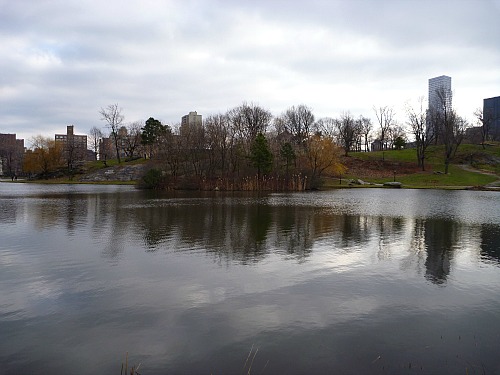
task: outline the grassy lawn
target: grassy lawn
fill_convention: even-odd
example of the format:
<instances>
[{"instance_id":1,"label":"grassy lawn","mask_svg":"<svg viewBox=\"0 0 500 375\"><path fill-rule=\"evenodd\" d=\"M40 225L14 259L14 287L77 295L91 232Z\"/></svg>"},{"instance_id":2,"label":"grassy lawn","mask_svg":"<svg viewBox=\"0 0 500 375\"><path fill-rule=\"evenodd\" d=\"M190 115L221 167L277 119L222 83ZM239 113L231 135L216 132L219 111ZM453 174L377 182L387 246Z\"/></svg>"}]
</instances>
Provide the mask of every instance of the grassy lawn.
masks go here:
<instances>
[{"instance_id":1,"label":"grassy lawn","mask_svg":"<svg viewBox=\"0 0 500 375\"><path fill-rule=\"evenodd\" d=\"M413 163L416 162L416 149L404 149L402 150L389 150L385 151L363 152L357 152L349 154L353 157L364 160L373 160L380 161L384 160L388 161L411 162Z\"/></svg>"},{"instance_id":2,"label":"grassy lawn","mask_svg":"<svg viewBox=\"0 0 500 375\"><path fill-rule=\"evenodd\" d=\"M414 174L401 176L396 176L396 180L409 187L437 187L444 186L448 187L453 186L482 186L497 180L498 178L474 172L463 170L459 165L450 165L448 174L438 174L431 172L422 172ZM381 183L393 180L385 178L387 179L375 179L369 182Z\"/></svg>"},{"instance_id":3,"label":"grassy lawn","mask_svg":"<svg viewBox=\"0 0 500 375\"><path fill-rule=\"evenodd\" d=\"M438 172L444 172L443 156L444 152L443 146L431 146L427 149L426 160L427 171L407 174L396 174L396 180L409 187L451 187L474 186L482 186L500 179L500 163L496 162L500 156L500 142L491 143L484 148L480 145L464 144L459 147L453 162L458 164L451 164L447 175ZM416 165L416 149L406 149L404 150L394 150L371 152L352 153L351 157L367 161L375 162L383 165L382 160L386 163L405 163ZM345 178L361 179L368 182L377 183L384 183L394 179L389 170L385 177L371 177L368 170L364 176L362 171L355 176L349 175ZM462 169L461 164L470 165L472 161L473 168L496 173L498 177L483 174ZM397 171L397 167L393 168Z\"/></svg>"}]
</instances>

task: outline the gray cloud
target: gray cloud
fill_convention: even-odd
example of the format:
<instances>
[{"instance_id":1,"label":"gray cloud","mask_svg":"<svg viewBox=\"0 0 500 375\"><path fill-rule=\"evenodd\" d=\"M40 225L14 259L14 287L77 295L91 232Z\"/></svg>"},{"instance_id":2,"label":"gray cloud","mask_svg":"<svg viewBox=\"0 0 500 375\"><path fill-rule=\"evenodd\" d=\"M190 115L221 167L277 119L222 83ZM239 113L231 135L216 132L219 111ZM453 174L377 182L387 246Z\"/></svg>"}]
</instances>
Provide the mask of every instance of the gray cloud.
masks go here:
<instances>
[{"instance_id":1,"label":"gray cloud","mask_svg":"<svg viewBox=\"0 0 500 375\"><path fill-rule=\"evenodd\" d=\"M178 122L183 114L193 109L205 115L224 111L245 101L255 101L278 115L289 106L304 103L312 107L318 117L335 116L345 110L373 117L372 105L393 105L403 121L403 101L427 94L427 78L443 74L451 75L457 110L469 118L484 98L500 95L500 51L497 46L500 39L500 2L496 0L458 0L308 1L173 1L164 3L156 1L126 2L31 1L11 2L4 0L0 5L0 132L10 132L26 138L36 134L52 135L65 129L67 124L75 124L78 133L86 133L93 125L102 126L97 110L112 103L119 103L128 121L142 120L152 116L170 124Z\"/></svg>"}]
</instances>

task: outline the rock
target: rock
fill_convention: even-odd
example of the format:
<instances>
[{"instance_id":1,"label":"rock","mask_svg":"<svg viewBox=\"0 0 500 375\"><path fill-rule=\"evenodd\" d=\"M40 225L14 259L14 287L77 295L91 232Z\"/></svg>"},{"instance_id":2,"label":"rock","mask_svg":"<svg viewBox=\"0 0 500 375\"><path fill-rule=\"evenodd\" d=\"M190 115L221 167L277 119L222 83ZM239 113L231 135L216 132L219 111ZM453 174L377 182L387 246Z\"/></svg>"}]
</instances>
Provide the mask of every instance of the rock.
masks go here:
<instances>
[{"instance_id":1,"label":"rock","mask_svg":"<svg viewBox=\"0 0 500 375\"><path fill-rule=\"evenodd\" d=\"M147 167L145 164L137 164L135 165L119 165L117 166L104 168L82 177L79 181L92 182L117 181L134 181L138 180L145 174Z\"/></svg>"},{"instance_id":2,"label":"rock","mask_svg":"<svg viewBox=\"0 0 500 375\"><path fill-rule=\"evenodd\" d=\"M350 180L349 184L360 185L367 185L371 184L360 179L353 179L351 180Z\"/></svg>"},{"instance_id":3,"label":"rock","mask_svg":"<svg viewBox=\"0 0 500 375\"><path fill-rule=\"evenodd\" d=\"M402 183L400 182L385 182L383 185L383 186L395 188L400 188L402 187Z\"/></svg>"}]
</instances>

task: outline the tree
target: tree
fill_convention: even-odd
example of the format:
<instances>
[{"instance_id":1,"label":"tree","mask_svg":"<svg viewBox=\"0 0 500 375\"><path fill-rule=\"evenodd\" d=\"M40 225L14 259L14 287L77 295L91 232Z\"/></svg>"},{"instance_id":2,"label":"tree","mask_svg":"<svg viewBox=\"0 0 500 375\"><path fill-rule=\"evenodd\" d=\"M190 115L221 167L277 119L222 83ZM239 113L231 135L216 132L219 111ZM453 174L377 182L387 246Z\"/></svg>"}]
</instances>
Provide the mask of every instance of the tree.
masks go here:
<instances>
[{"instance_id":1,"label":"tree","mask_svg":"<svg viewBox=\"0 0 500 375\"><path fill-rule=\"evenodd\" d=\"M290 165L295 161L296 157L296 155L294 150L292 146L288 141L281 146L280 153L281 157L285 160L286 171L286 175L288 178Z\"/></svg>"},{"instance_id":2,"label":"tree","mask_svg":"<svg viewBox=\"0 0 500 375\"><path fill-rule=\"evenodd\" d=\"M96 161L99 153L99 145L103 135L101 130L95 126L94 126L90 129L89 134L89 139L91 146L92 151L94 152L94 157Z\"/></svg>"},{"instance_id":3,"label":"tree","mask_svg":"<svg viewBox=\"0 0 500 375\"><path fill-rule=\"evenodd\" d=\"M31 150L26 155L23 166L24 171L30 174L39 174L47 179L50 173L56 171L57 168L61 167L62 150L59 144L58 144L52 139L41 135L37 135L31 139Z\"/></svg>"},{"instance_id":4,"label":"tree","mask_svg":"<svg viewBox=\"0 0 500 375\"><path fill-rule=\"evenodd\" d=\"M387 149L387 138L389 134L391 128L394 124L394 118L395 114L393 108L386 106L384 107L374 108L375 113L380 127L380 135L379 139L381 143L383 150Z\"/></svg>"},{"instance_id":5,"label":"tree","mask_svg":"<svg viewBox=\"0 0 500 375\"><path fill-rule=\"evenodd\" d=\"M426 151L428 147L433 141L433 133L427 123L427 114L424 108L424 98L420 97L418 100L419 106L416 110L408 102L406 105L407 122L415 139L418 166L424 171L425 169L425 165Z\"/></svg>"},{"instance_id":6,"label":"tree","mask_svg":"<svg viewBox=\"0 0 500 375\"><path fill-rule=\"evenodd\" d=\"M167 125L163 125L160 121L150 117L145 123L144 127L141 128L142 131L141 136L141 143L144 147L145 145L147 157L153 157L157 152L159 144L162 139L168 131L171 131Z\"/></svg>"},{"instance_id":7,"label":"tree","mask_svg":"<svg viewBox=\"0 0 500 375\"><path fill-rule=\"evenodd\" d=\"M267 174L271 170L273 161L273 155L271 152L266 139L262 133L259 133L256 137L254 141L251 146L251 152L249 157L251 161L253 166L257 169L258 178L260 179L261 173Z\"/></svg>"},{"instance_id":8,"label":"tree","mask_svg":"<svg viewBox=\"0 0 500 375\"><path fill-rule=\"evenodd\" d=\"M127 132L126 136L122 139L124 146L124 150L128 158L132 158L137 155L137 151L141 145L141 122L136 121L126 125Z\"/></svg>"},{"instance_id":9,"label":"tree","mask_svg":"<svg viewBox=\"0 0 500 375\"><path fill-rule=\"evenodd\" d=\"M336 119L330 118L331 117L326 117L320 119L316 122L315 127L318 133L323 136L334 138L337 136L336 123Z\"/></svg>"},{"instance_id":10,"label":"tree","mask_svg":"<svg viewBox=\"0 0 500 375\"><path fill-rule=\"evenodd\" d=\"M485 148L485 142L490 139L489 138L491 125L493 122L493 116L491 112L487 110L485 114L481 108L477 108L474 114L481 129L481 143L484 150Z\"/></svg>"},{"instance_id":11,"label":"tree","mask_svg":"<svg viewBox=\"0 0 500 375\"><path fill-rule=\"evenodd\" d=\"M294 106L290 107L282 116L284 122L284 126L287 132L291 135L293 140L296 144L305 147L307 145L306 141L310 135L312 129L315 122L315 118L313 113L311 109L305 105L301 104L296 107Z\"/></svg>"},{"instance_id":12,"label":"tree","mask_svg":"<svg viewBox=\"0 0 500 375\"><path fill-rule=\"evenodd\" d=\"M406 139L401 136L397 136L393 143L393 145L396 150L400 150L404 148L406 144Z\"/></svg>"},{"instance_id":13,"label":"tree","mask_svg":"<svg viewBox=\"0 0 500 375\"><path fill-rule=\"evenodd\" d=\"M242 105L233 109L228 112L228 117L232 126L233 126L238 137L245 140L252 140L256 138L259 133L265 134L272 118L271 112L253 103L248 104L245 101Z\"/></svg>"},{"instance_id":14,"label":"tree","mask_svg":"<svg viewBox=\"0 0 500 375\"><path fill-rule=\"evenodd\" d=\"M205 128L206 142L209 152L209 173L214 175L218 169L223 175L226 171L227 165L228 150L230 146L229 141L228 119L226 115L221 114L217 114L206 117L204 126Z\"/></svg>"},{"instance_id":15,"label":"tree","mask_svg":"<svg viewBox=\"0 0 500 375\"><path fill-rule=\"evenodd\" d=\"M194 175L199 176L203 174L206 161L205 132L202 124L187 124L179 128L179 136L184 153L183 157L186 162L183 165L186 174L190 174L194 172Z\"/></svg>"},{"instance_id":16,"label":"tree","mask_svg":"<svg viewBox=\"0 0 500 375\"><path fill-rule=\"evenodd\" d=\"M100 119L106 122L111 134L109 135L112 137L115 147L117 159L119 164L121 162L120 157L119 131L122 123L125 117L121 114L122 110L117 104L112 104L100 109L99 113L102 117Z\"/></svg>"},{"instance_id":17,"label":"tree","mask_svg":"<svg viewBox=\"0 0 500 375\"><path fill-rule=\"evenodd\" d=\"M161 151L163 159L165 160L170 170L170 174L174 177L178 176L182 160L183 153L181 141L178 132L180 125L181 124L177 124L172 132L167 132L167 135L165 137L165 147Z\"/></svg>"},{"instance_id":18,"label":"tree","mask_svg":"<svg viewBox=\"0 0 500 375\"><path fill-rule=\"evenodd\" d=\"M464 119L457 115L455 111L451 106L451 94L444 89L444 87L436 88L437 104L437 108L431 108L431 120L434 124L433 129L439 129L439 134L444 146L444 155L445 173L448 174L449 169L449 165L464 137L466 128L468 124Z\"/></svg>"},{"instance_id":19,"label":"tree","mask_svg":"<svg viewBox=\"0 0 500 375\"><path fill-rule=\"evenodd\" d=\"M364 141L364 145L365 151L369 151L369 135L373 127L372 123L370 119L362 116L361 115L359 119L360 135L362 137Z\"/></svg>"},{"instance_id":20,"label":"tree","mask_svg":"<svg viewBox=\"0 0 500 375\"><path fill-rule=\"evenodd\" d=\"M321 177L323 173L338 174L342 174L346 168L340 163L340 148L336 146L332 138L328 137L323 137L319 134L315 134L308 139L307 152L307 157L309 162L311 173L311 186L314 187L318 186Z\"/></svg>"},{"instance_id":21,"label":"tree","mask_svg":"<svg viewBox=\"0 0 500 375\"><path fill-rule=\"evenodd\" d=\"M406 131L403 126L396 124L394 124L394 125L390 130L388 134L388 140L389 148L394 148L399 149L405 145L407 137L406 136Z\"/></svg>"},{"instance_id":22,"label":"tree","mask_svg":"<svg viewBox=\"0 0 500 375\"><path fill-rule=\"evenodd\" d=\"M339 119L335 119L335 124L337 132L338 143L342 146L344 151L346 157L355 144L359 136L361 130L360 125L357 121L356 122L349 112L344 112Z\"/></svg>"}]
</instances>

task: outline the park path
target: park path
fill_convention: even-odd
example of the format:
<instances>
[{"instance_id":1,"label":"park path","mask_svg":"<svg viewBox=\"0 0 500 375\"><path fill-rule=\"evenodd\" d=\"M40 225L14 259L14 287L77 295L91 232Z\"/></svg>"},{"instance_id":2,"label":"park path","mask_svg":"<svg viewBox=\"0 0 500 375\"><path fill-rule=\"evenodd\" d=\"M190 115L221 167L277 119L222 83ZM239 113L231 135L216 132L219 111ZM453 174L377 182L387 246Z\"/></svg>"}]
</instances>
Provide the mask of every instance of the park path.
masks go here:
<instances>
[{"instance_id":1,"label":"park path","mask_svg":"<svg viewBox=\"0 0 500 375\"><path fill-rule=\"evenodd\" d=\"M477 173L485 175L492 176L497 178L497 180L485 185L484 186L484 187L494 189L500 189L500 178L496 173L488 171L481 170L474 168L471 166L467 164L460 164L459 166L463 169L470 172Z\"/></svg>"}]
</instances>

